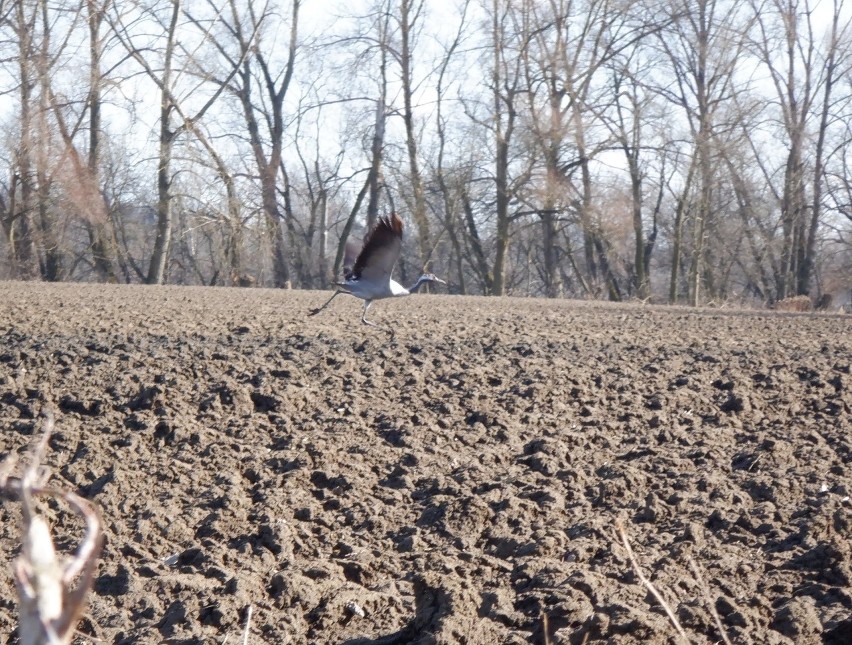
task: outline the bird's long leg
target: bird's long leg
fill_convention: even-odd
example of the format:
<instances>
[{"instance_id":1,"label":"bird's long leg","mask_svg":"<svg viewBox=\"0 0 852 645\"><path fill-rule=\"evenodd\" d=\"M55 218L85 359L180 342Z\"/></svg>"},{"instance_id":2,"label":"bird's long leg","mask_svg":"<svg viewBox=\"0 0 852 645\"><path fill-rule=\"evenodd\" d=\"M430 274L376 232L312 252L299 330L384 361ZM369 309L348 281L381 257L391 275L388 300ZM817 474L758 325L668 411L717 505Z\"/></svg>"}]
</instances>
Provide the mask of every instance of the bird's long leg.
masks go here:
<instances>
[{"instance_id":1,"label":"bird's long leg","mask_svg":"<svg viewBox=\"0 0 852 645\"><path fill-rule=\"evenodd\" d=\"M378 327L377 324L366 319L367 313L372 303L372 300L365 300L364 308L361 319L362 323L372 326Z\"/></svg>"},{"instance_id":2,"label":"bird's long leg","mask_svg":"<svg viewBox=\"0 0 852 645\"><path fill-rule=\"evenodd\" d=\"M365 301L364 309L362 315L361 320L364 324L375 327L381 329L390 333L392 338L395 334L394 330L390 328L382 326L374 322L367 320L366 316L369 309L372 303L371 299Z\"/></svg>"},{"instance_id":3,"label":"bird's long leg","mask_svg":"<svg viewBox=\"0 0 852 645\"><path fill-rule=\"evenodd\" d=\"M310 311L308 315L311 316L315 315L326 308L336 296L340 294L345 294L349 292L339 289L338 289L323 305L317 308Z\"/></svg>"}]
</instances>

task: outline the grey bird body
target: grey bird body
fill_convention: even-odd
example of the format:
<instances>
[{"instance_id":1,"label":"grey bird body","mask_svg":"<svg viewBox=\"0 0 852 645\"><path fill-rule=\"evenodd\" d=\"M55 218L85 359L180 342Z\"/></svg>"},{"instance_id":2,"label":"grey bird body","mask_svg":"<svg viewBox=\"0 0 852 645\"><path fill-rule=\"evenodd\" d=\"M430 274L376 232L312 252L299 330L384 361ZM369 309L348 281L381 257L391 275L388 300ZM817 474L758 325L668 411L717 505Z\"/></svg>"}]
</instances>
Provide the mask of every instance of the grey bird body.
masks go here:
<instances>
[{"instance_id":1,"label":"grey bird body","mask_svg":"<svg viewBox=\"0 0 852 645\"><path fill-rule=\"evenodd\" d=\"M389 218L380 218L378 223L368 236L352 267L344 268L344 281L335 283L338 288L332 296L320 307L311 311L309 315L315 315L327 307L336 296L342 293L357 297L365 302L361 320L366 325L379 326L367 319L366 315L373 301L387 298L407 296L418 291L422 285L431 282L446 284L446 282L429 273L422 274L411 287L406 288L391 278L393 269L401 253L403 224L395 212Z\"/></svg>"}]
</instances>

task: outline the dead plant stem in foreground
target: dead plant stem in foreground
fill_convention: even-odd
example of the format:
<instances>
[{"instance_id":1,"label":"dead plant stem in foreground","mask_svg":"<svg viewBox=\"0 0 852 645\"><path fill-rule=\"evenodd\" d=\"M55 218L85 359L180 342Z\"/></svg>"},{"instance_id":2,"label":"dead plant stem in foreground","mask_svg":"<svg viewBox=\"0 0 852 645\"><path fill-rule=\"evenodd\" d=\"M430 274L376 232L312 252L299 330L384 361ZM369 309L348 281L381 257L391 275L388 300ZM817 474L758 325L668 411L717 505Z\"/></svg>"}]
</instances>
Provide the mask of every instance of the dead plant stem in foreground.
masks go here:
<instances>
[{"instance_id":1,"label":"dead plant stem in foreground","mask_svg":"<svg viewBox=\"0 0 852 645\"><path fill-rule=\"evenodd\" d=\"M673 611L665 599L649 579L645 576L636 559L632 549L625 529L621 520L616 520L616 527L630 560L635 572L644 585L653 595L664 609L671 623L684 643L689 644L689 639L679 622Z\"/></svg>"},{"instance_id":2,"label":"dead plant stem in foreground","mask_svg":"<svg viewBox=\"0 0 852 645\"><path fill-rule=\"evenodd\" d=\"M10 476L16 464L14 454L7 458L0 467L0 491L6 497L19 500L22 508L22 553L13 563L13 571L19 598L19 635L21 645L68 645L71 641L77 624L84 610L86 597L91 588L103 540L102 522L94 506L81 497L69 491L45 487L50 473L41 465L54 424L54 416L50 410L42 410L44 420L40 439L29 451L29 463L24 465L20 478ZM85 522L86 527L83 539L73 556L67 559L57 555L47 521L37 513L34 499L40 496L63 500L71 510ZM76 586L71 585L79 577Z\"/></svg>"},{"instance_id":3,"label":"dead plant stem in foreground","mask_svg":"<svg viewBox=\"0 0 852 645\"><path fill-rule=\"evenodd\" d=\"M690 558L689 564L695 576L707 604L710 612L713 617L722 639L726 645L732 645L732 644L726 633L720 616L715 606L709 589L706 583L699 567L695 561Z\"/></svg>"},{"instance_id":4,"label":"dead plant stem in foreground","mask_svg":"<svg viewBox=\"0 0 852 645\"><path fill-rule=\"evenodd\" d=\"M251 620L253 611L253 605L250 604L247 609L246 621L243 641L243 645L248 645L250 629Z\"/></svg>"}]
</instances>

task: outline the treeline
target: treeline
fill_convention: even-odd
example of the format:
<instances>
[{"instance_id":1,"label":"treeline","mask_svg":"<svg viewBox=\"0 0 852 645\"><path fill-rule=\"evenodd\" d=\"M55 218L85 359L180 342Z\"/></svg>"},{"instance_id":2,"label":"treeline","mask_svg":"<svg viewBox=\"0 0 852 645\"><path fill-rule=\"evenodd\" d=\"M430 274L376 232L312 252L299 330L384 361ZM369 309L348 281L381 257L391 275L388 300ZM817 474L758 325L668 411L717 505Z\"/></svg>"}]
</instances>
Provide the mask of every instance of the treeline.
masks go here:
<instances>
[{"instance_id":1,"label":"treeline","mask_svg":"<svg viewBox=\"0 0 852 645\"><path fill-rule=\"evenodd\" d=\"M772 302L790 296L852 290L852 11L839 0L461 0L452 4L415 0L369 0L336 4L314 0L0 0L0 147L0 278L322 288L339 275L346 241L360 239L380 215L396 210L407 224L402 282L425 267L447 278L454 293L628 299L697 303L732 301Z\"/></svg>"}]
</instances>

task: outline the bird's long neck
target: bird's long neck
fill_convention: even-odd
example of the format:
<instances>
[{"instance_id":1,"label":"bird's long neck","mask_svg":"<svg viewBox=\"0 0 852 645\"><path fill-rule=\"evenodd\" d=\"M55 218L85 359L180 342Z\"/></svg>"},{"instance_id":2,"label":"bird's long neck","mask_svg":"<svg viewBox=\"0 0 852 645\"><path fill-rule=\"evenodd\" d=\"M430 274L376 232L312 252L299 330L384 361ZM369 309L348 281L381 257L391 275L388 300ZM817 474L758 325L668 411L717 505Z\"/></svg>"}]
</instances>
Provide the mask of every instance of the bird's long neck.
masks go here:
<instances>
[{"instance_id":1,"label":"bird's long neck","mask_svg":"<svg viewBox=\"0 0 852 645\"><path fill-rule=\"evenodd\" d=\"M422 285L430 281L426 276L420 276L416 282L407 290L411 293L416 293Z\"/></svg>"}]
</instances>

